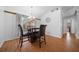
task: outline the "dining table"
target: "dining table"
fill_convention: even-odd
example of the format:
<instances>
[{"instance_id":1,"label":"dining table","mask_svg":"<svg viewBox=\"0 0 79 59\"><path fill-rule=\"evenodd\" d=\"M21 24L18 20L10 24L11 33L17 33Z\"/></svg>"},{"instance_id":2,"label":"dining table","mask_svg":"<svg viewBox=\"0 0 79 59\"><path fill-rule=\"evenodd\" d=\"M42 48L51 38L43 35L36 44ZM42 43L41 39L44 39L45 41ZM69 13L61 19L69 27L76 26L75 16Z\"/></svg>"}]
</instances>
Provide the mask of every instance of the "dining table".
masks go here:
<instances>
[{"instance_id":1,"label":"dining table","mask_svg":"<svg viewBox=\"0 0 79 59\"><path fill-rule=\"evenodd\" d=\"M35 27L31 28L29 28L28 31L28 33L32 33L29 35L30 39L31 44L32 43L36 41L37 39L36 34L38 34L40 30L40 28L35 28L37 27L33 28Z\"/></svg>"}]
</instances>

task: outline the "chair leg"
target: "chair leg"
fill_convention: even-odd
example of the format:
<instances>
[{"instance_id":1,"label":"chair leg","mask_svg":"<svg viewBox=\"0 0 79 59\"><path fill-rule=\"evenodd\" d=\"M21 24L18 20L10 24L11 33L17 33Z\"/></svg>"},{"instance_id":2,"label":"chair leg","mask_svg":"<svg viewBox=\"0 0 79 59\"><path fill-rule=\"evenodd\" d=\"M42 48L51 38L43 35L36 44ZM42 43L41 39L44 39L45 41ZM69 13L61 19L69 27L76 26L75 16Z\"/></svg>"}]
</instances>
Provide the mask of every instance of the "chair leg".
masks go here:
<instances>
[{"instance_id":1,"label":"chair leg","mask_svg":"<svg viewBox=\"0 0 79 59\"><path fill-rule=\"evenodd\" d=\"M23 39L24 38L20 37L20 42L19 40L20 48L21 48L23 43Z\"/></svg>"},{"instance_id":2,"label":"chair leg","mask_svg":"<svg viewBox=\"0 0 79 59\"><path fill-rule=\"evenodd\" d=\"M21 47L22 49L22 46L23 42L21 41L20 49Z\"/></svg>"},{"instance_id":3,"label":"chair leg","mask_svg":"<svg viewBox=\"0 0 79 59\"><path fill-rule=\"evenodd\" d=\"M46 39L44 35L45 46L46 44Z\"/></svg>"},{"instance_id":4,"label":"chair leg","mask_svg":"<svg viewBox=\"0 0 79 59\"><path fill-rule=\"evenodd\" d=\"M28 35L28 42L30 40Z\"/></svg>"},{"instance_id":5,"label":"chair leg","mask_svg":"<svg viewBox=\"0 0 79 59\"><path fill-rule=\"evenodd\" d=\"M19 38L19 47L21 42Z\"/></svg>"},{"instance_id":6,"label":"chair leg","mask_svg":"<svg viewBox=\"0 0 79 59\"><path fill-rule=\"evenodd\" d=\"M41 39L39 37L39 46L41 49Z\"/></svg>"}]
</instances>

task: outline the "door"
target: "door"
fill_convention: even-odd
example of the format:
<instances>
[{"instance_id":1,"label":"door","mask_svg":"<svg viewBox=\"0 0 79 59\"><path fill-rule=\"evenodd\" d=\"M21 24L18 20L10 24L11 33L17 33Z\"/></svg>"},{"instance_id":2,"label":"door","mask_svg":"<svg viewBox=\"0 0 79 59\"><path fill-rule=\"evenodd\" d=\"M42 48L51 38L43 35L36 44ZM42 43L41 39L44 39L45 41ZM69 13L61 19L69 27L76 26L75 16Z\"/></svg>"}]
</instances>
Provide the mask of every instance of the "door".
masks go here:
<instances>
[{"instance_id":1,"label":"door","mask_svg":"<svg viewBox=\"0 0 79 59\"><path fill-rule=\"evenodd\" d=\"M16 15L8 13L4 13L4 31L5 35L4 33L4 39L6 40L10 39L8 40L13 39L14 39L18 36L18 32L17 28L18 30L17 23Z\"/></svg>"}]
</instances>

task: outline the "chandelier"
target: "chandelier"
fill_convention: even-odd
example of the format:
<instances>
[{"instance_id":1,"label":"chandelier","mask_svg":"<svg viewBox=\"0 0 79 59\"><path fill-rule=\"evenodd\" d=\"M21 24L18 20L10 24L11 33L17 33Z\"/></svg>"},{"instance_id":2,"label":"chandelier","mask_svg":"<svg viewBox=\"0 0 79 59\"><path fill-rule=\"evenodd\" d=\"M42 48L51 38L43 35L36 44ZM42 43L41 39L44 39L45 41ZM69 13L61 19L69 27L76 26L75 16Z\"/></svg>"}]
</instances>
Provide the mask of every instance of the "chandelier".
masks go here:
<instances>
[{"instance_id":1,"label":"chandelier","mask_svg":"<svg viewBox=\"0 0 79 59\"><path fill-rule=\"evenodd\" d=\"M28 19L35 19L37 17L33 16L29 16Z\"/></svg>"}]
</instances>

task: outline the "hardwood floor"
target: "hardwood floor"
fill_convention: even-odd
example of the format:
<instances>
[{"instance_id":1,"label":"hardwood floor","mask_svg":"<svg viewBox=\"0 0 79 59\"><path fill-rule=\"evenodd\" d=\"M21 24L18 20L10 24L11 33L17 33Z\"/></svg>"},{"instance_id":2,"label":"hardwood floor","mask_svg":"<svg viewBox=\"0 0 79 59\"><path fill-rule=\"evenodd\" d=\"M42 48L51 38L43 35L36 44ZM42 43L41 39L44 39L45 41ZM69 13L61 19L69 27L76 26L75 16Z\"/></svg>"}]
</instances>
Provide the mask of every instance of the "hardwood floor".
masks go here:
<instances>
[{"instance_id":1,"label":"hardwood floor","mask_svg":"<svg viewBox=\"0 0 79 59\"><path fill-rule=\"evenodd\" d=\"M38 41L32 44L28 41L23 43L23 45L21 49L20 51L20 48L18 46L18 41L19 39L12 40L6 41L3 45L1 49L0 47L0 51L7 52L20 52L18 51L26 52L24 51L29 52L78 52L79 50L79 39L76 39L74 35L70 35L68 34L66 35L62 38L61 39L59 38L54 37L50 36L46 36L46 40L47 44L46 45L43 43L42 42L42 46L43 47L39 48Z\"/></svg>"}]
</instances>

